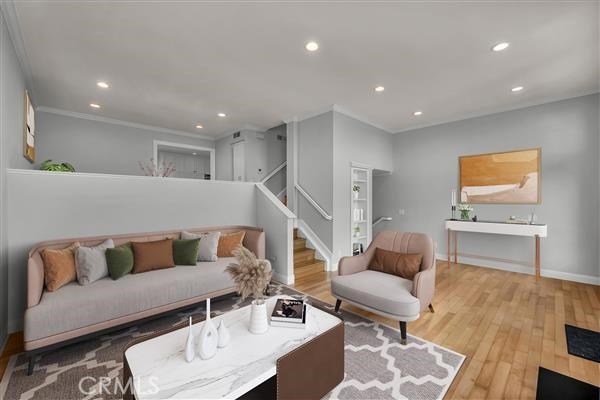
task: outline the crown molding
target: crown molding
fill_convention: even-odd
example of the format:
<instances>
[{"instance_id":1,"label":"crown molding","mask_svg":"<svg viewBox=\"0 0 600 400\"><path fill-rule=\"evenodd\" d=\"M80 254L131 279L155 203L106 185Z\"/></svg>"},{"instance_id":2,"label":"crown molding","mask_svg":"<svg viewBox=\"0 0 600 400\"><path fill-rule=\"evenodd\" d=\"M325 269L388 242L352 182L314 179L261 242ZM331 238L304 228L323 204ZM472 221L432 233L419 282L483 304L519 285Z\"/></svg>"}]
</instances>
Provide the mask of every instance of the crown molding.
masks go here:
<instances>
[{"instance_id":1,"label":"crown molding","mask_svg":"<svg viewBox=\"0 0 600 400\"><path fill-rule=\"evenodd\" d=\"M6 23L10 41L11 41L24 77L26 87L33 104L36 104L37 99L36 94L37 92L29 59L24 42L19 22L15 5L13 0L2 0L0 3L0 11Z\"/></svg>"},{"instance_id":2,"label":"crown molding","mask_svg":"<svg viewBox=\"0 0 600 400\"><path fill-rule=\"evenodd\" d=\"M215 137L214 140L219 140L227 137L232 135L237 132L240 132L245 130L249 130L257 132L264 133L268 130L263 128L248 124L246 124L241 127L237 129L233 130L227 131Z\"/></svg>"},{"instance_id":3,"label":"crown molding","mask_svg":"<svg viewBox=\"0 0 600 400\"><path fill-rule=\"evenodd\" d=\"M386 132L392 134L393 132L386 128L358 114L352 112L343 107L336 104L332 104L322 108L312 111L308 113L298 115L293 117L287 118L283 120L286 124L295 121L297 122L312 118L330 112L336 112L359 121Z\"/></svg>"},{"instance_id":4,"label":"crown molding","mask_svg":"<svg viewBox=\"0 0 600 400\"><path fill-rule=\"evenodd\" d=\"M75 118L89 120L134 128L175 135L183 136L191 138L208 140L213 141L217 139L210 136L199 134L195 134L183 131L176 130L137 123L120 120L107 117L82 113L65 110L43 106L38 106L35 111L43 112Z\"/></svg>"}]
</instances>

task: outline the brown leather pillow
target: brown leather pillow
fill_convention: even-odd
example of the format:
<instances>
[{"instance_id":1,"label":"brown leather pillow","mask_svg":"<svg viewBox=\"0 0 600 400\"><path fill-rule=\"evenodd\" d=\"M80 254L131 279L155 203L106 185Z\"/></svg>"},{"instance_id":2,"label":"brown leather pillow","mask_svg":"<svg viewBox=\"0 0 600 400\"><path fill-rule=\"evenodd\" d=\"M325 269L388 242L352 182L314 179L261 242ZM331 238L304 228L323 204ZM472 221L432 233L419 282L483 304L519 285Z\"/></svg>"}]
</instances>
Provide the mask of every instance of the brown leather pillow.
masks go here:
<instances>
[{"instance_id":1,"label":"brown leather pillow","mask_svg":"<svg viewBox=\"0 0 600 400\"><path fill-rule=\"evenodd\" d=\"M46 248L40 251L40 253L44 266L44 279L47 290L51 292L56 290L68 283L76 280L75 251L80 245L77 241L66 248L55 250Z\"/></svg>"},{"instance_id":2,"label":"brown leather pillow","mask_svg":"<svg viewBox=\"0 0 600 400\"><path fill-rule=\"evenodd\" d=\"M217 257L233 257L232 253L237 247L242 246L242 243L245 236L245 231L238 231L240 232L228 233L221 233L218 244L217 253Z\"/></svg>"},{"instance_id":3,"label":"brown leather pillow","mask_svg":"<svg viewBox=\"0 0 600 400\"><path fill-rule=\"evenodd\" d=\"M173 239L165 239L161 240L148 242L132 242L131 244L134 256L133 273L141 273L154 270L175 267L175 264L173 256Z\"/></svg>"},{"instance_id":4,"label":"brown leather pillow","mask_svg":"<svg viewBox=\"0 0 600 400\"><path fill-rule=\"evenodd\" d=\"M376 247L374 256L370 266L368 268L371 270L382 272L398 276L407 279L412 280L417 273L419 272L423 256L422 254L416 254L400 253L386 250Z\"/></svg>"}]
</instances>

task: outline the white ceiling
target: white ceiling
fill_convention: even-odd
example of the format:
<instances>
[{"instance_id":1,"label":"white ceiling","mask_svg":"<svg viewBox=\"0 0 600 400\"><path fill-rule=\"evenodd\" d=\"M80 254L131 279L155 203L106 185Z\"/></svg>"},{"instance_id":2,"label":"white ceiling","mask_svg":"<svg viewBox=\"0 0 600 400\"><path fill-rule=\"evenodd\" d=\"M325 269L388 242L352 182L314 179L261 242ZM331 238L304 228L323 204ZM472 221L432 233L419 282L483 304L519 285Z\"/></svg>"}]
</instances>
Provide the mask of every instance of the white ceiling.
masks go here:
<instances>
[{"instance_id":1,"label":"white ceiling","mask_svg":"<svg viewBox=\"0 0 600 400\"><path fill-rule=\"evenodd\" d=\"M393 132L597 92L599 83L599 59L598 2L509 2L483 3L431 2L418 4L413 2L274 3L224 2L104 2L36 2L15 2L16 15L33 83L33 98L38 105L217 137L251 125L265 130L295 116L311 114L335 104L366 121ZM508 51L491 53L490 47L503 39L512 43ZM313 38L321 47L316 53L308 53L303 45ZM112 86L108 91L96 88L96 80L108 80ZM510 88L522 84L526 89L515 95ZM99 112L89 108L90 101L103 105ZM384 93L375 93L374 86L385 85ZM414 110L423 110L424 116L413 117ZM216 117L217 112L227 112L228 118ZM201 131L193 128L198 122L205 127Z\"/></svg>"}]
</instances>

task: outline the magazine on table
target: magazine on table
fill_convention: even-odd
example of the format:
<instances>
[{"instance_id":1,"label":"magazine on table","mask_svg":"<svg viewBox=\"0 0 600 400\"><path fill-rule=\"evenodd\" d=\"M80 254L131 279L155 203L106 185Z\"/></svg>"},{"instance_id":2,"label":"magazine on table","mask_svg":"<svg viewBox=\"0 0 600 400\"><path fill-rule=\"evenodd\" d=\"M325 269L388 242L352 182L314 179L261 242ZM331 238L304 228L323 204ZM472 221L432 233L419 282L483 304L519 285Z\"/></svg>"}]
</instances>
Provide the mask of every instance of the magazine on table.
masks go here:
<instances>
[{"instance_id":1,"label":"magazine on table","mask_svg":"<svg viewBox=\"0 0 600 400\"><path fill-rule=\"evenodd\" d=\"M306 308L303 300L289 299L278 299L276 304L271 315L271 321L275 322L296 323L300 324L304 322Z\"/></svg>"}]
</instances>

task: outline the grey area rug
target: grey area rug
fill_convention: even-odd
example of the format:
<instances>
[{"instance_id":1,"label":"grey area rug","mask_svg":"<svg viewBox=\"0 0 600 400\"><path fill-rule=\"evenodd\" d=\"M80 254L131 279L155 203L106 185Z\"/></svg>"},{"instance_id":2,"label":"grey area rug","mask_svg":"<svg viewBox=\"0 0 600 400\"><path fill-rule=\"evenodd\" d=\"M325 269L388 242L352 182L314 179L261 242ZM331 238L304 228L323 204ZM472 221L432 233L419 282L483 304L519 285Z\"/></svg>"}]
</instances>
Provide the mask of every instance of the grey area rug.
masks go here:
<instances>
[{"instance_id":1,"label":"grey area rug","mask_svg":"<svg viewBox=\"0 0 600 400\"><path fill-rule=\"evenodd\" d=\"M345 380L325 397L331 399L441 399L451 384L464 360L463 355L410 335L406 347L399 344L399 332L394 329L343 310L342 315L345 321ZM121 384L124 348L131 340L185 323L190 315L204 315L204 305L176 312L160 318L50 352L37 358L33 375L26 375L27 360L24 354L13 356L0 386L0 399L21 400L121 399L121 393L118 389ZM213 300L212 311L219 314L247 305L249 301L242 302L236 295ZM285 294L304 299L310 303L332 309L330 305L283 285L277 284L271 286L270 295ZM106 389L99 391L101 381Z\"/></svg>"}]
</instances>

